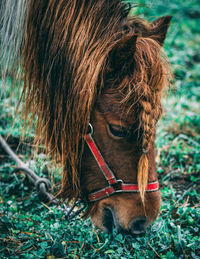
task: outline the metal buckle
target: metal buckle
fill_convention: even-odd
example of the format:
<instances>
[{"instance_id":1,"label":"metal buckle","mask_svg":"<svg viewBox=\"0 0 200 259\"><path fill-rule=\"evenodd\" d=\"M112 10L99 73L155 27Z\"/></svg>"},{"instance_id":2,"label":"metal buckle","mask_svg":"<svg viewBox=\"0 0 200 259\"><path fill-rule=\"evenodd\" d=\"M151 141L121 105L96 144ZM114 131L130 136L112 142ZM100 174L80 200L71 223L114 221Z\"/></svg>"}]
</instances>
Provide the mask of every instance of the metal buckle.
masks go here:
<instances>
[{"instance_id":1,"label":"metal buckle","mask_svg":"<svg viewBox=\"0 0 200 259\"><path fill-rule=\"evenodd\" d=\"M114 188L115 192L121 192L122 190L121 185L122 187L123 182L120 178L119 180L118 178L117 183L110 185Z\"/></svg>"}]
</instances>

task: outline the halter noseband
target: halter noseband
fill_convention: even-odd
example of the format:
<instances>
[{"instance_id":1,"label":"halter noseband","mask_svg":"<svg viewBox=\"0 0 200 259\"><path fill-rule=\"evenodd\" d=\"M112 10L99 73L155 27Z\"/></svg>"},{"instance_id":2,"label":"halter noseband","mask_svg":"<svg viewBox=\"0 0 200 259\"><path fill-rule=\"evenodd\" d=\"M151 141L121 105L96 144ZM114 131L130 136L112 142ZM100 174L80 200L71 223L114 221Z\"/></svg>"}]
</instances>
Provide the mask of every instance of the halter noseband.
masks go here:
<instances>
[{"instance_id":1,"label":"halter noseband","mask_svg":"<svg viewBox=\"0 0 200 259\"><path fill-rule=\"evenodd\" d=\"M131 184L124 183L121 179L117 179L107 164L104 160L98 148L95 143L94 139L92 137L93 132L93 128L91 124L89 122L90 132L91 133L86 134L85 137L86 142L92 153L96 161L104 176L108 182L108 186L95 192L89 193L88 198L89 202L92 202L100 200L110 196L116 193L127 192L129 192L138 193L139 191L138 185L130 183ZM156 191L159 189L159 185L158 181L148 183L146 188L146 192L151 192Z\"/></svg>"}]
</instances>

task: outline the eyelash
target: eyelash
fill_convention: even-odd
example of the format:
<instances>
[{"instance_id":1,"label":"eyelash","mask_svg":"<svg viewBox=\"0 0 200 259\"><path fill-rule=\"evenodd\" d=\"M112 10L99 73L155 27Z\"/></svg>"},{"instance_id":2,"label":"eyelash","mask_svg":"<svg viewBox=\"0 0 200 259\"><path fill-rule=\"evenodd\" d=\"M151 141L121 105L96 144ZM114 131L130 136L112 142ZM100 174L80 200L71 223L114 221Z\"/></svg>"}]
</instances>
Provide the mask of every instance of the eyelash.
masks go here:
<instances>
[{"instance_id":1,"label":"eyelash","mask_svg":"<svg viewBox=\"0 0 200 259\"><path fill-rule=\"evenodd\" d=\"M129 133L127 129L121 126L117 125L108 124L108 127L110 134L114 136L114 137L121 138L125 138L129 136Z\"/></svg>"}]
</instances>

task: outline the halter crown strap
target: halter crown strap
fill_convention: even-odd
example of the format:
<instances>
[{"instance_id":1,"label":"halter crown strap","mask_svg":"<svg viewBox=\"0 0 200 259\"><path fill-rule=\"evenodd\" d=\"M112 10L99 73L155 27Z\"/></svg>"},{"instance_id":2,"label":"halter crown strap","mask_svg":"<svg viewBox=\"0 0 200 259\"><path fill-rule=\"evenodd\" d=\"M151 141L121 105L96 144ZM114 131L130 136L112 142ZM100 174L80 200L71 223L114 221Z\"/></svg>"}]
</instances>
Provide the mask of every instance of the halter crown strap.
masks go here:
<instances>
[{"instance_id":1,"label":"halter crown strap","mask_svg":"<svg viewBox=\"0 0 200 259\"><path fill-rule=\"evenodd\" d=\"M135 193L139 192L139 189L137 184L132 184L123 183L123 181L119 179L119 180L115 177L113 173L107 164L104 160L98 148L95 143L94 139L92 137L93 129L91 124L89 124L90 128L91 128L91 132L86 135L85 134L85 138L86 142L94 157L106 180L107 180L109 184L110 185L106 187L95 192L93 192L88 195L88 199L90 202L99 200L110 196L116 193L125 192L135 192ZM146 188L146 192L150 192L159 190L159 185L158 181L154 181L154 182L149 183Z\"/></svg>"}]
</instances>

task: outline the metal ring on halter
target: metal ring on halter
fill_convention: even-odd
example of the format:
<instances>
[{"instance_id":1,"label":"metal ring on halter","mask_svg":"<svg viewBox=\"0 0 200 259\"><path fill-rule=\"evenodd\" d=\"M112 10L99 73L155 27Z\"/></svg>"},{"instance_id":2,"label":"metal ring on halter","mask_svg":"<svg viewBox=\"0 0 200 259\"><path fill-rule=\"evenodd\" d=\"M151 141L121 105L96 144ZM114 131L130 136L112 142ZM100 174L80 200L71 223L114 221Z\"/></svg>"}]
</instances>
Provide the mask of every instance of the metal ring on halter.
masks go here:
<instances>
[{"instance_id":1,"label":"metal ring on halter","mask_svg":"<svg viewBox=\"0 0 200 259\"><path fill-rule=\"evenodd\" d=\"M114 184L111 184L111 185L115 190L116 194L118 192L120 192L122 191L121 187L123 183L123 180L119 179L115 180L118 181Z\"/></svg>"},{"instance_id":2,"label":"metal ring on halter","mask_svg":"<svg viewBox=\"0 0 200 259\"><path fill-rule=\"evenodd\" d=\"M93 135L93 128L90 122L89 125L90 130L88 134Z\"/></svg>"}]
</instances>

